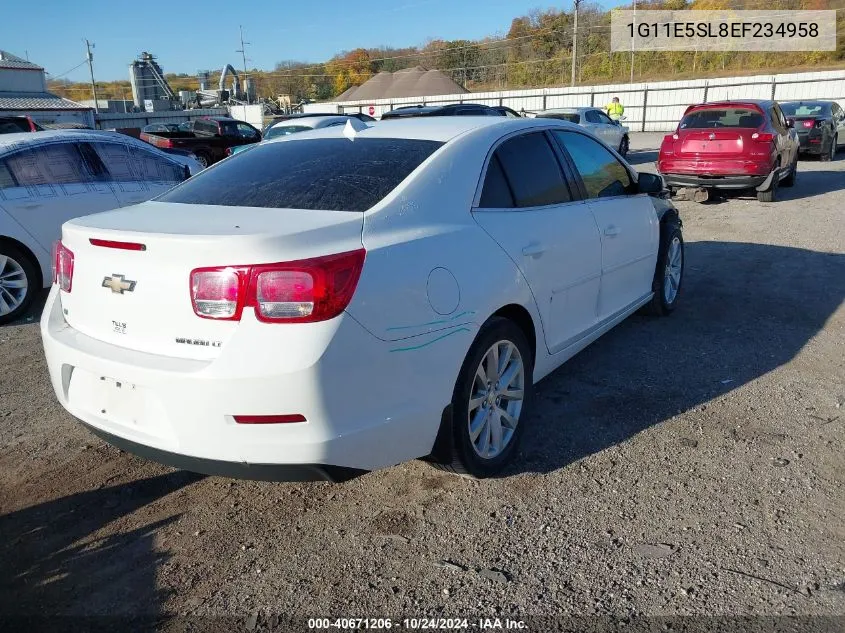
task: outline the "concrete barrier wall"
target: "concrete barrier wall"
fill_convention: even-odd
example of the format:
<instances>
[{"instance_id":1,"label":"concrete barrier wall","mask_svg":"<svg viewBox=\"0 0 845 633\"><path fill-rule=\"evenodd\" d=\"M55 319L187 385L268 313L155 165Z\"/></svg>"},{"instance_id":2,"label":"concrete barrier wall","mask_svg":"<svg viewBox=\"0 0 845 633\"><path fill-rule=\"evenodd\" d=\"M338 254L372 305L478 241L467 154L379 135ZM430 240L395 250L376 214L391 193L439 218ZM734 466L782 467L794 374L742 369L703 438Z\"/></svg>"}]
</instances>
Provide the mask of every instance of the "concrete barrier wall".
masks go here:
<instances>
[{"instance_id":1,"label":"concrete barrier wall","mask_svg":"<svg viewBox=\"0 0 845 633\"><path fill-rule=\"evenodd\" d=\"M634 131L669 131L675 128L686 107L691 104L728 99L776 99L780 101L803 99L821 99L837 101L845 109L845 70L819 72L701 79L647 83L553 88L400 98L365 101L312 103L305 106L305 112L336 111L340 113L362 112L376 117L399 106L416 104L427 105L467 102L506 106L518 111L532 112L550 108L577 106L604 106L616 95L625 107L626 125Z\"/></svg>"}]
</instances>

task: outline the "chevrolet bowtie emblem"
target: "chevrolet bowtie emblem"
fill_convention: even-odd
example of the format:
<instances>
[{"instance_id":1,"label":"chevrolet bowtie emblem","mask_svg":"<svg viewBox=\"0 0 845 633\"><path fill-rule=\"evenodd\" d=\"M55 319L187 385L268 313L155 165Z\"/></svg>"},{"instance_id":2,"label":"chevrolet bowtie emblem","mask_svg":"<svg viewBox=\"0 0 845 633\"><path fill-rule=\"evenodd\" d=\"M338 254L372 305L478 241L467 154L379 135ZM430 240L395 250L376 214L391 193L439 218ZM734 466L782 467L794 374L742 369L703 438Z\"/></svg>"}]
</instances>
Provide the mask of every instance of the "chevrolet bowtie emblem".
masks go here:
<instances>
[{"instance_id":1,"label":"chevrolet bowtie emblem","mask_svg":"<svg viewBox=\"0 0 845 633\"><path fill-rule=\"evenodd\" d=\"M112 293L123 294L126 292L132 292L136 285L136 281L125 280L124 275L113 274L111 277L108 276L103 279L102 287L111 289Z\"/></svg>"}]
</instances>

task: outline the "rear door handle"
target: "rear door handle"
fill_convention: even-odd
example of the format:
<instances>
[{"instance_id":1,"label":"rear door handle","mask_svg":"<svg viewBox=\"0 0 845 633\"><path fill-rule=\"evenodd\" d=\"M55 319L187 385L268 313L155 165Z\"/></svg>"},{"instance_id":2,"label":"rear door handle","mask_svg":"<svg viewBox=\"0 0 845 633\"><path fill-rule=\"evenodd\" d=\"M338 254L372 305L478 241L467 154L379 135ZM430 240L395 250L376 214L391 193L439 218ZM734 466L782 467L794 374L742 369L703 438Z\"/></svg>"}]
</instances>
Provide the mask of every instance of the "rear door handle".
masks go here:
<instances>
[{"instance_id":1,"label":"rear door handle","mask_svg":"<svg viewBox=\"0 0 845 633\"><path fill-rule=\"evenodd\" d=\"M606 227L604 231L604 235L610 237L617 237L620 233L620 229L614 225L609 225L611 226Z\"/></svg>"},{"instance_id":2,"label":"rear door handle","mask_svg":"<svg viewBox=\"0 0 845 633\"><path fill-rule=\"evenodd\" d=\"M539 243L534 242L522 248L522 252L524 256L528 257L532 257L536 258L542 254L547 250L546 247Z\"/></svg>"}]
</instances>

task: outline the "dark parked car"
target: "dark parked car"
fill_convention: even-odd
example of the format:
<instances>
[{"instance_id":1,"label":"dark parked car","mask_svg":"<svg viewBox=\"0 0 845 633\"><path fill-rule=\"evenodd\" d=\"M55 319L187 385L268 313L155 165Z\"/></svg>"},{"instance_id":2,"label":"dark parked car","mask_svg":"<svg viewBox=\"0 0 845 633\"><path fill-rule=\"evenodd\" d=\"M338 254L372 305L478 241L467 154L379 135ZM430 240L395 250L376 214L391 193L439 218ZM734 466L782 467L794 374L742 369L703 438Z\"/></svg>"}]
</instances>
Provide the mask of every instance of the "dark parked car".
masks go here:
<instances>
[{"instance_id":1,"label":"dark parked car","mask_svg":"<svg viewBox=\"0 0 845 633\"><path fill-rule=\"evenodd\" d=\"M707 103L688 107L675 132L663 138L657 163L657 169L671 189L689 188L705 190L755 190L759 201L773 202L778 185L792 186L796 179L798 156L798 138L776 101L743 100Z\"/></svg>"},{"instance_id":2,"label":"dark parked car","mask_svg":"<svg viewBox=\"0 0 845 633\"><path fill-rule=\"evenodd\" d=\"M465 104L450 104L442 106L427 106L417 105L400 107L382 115L381 120L385 120L414 117L433 116L513 116L520 117L517 113L509 108L501 106L493 107L481 104L463 103Z\"/></svg>"},{"instance_id":3,"label":"dark parked car","mask_svg":"<svg viewBox=\"0 0 845 633\"><path fill-rule=\"evenodd\" d=\"M819 155L821 160L828 161L833 159L837 151L845 145L845 111L836 102L828 101L800 101L780 104L782 109L788 121L793 122L800 142L800 152Z\"/></svg>"},{"instance_id":4,"label":"dark parked car","mask_svg":"<svg viewBox=\"0 0 845 633\"><path fill-rule=\"evenodd\" d=\"M29 132L42 131L44 128L35 123L29 116L23 115L21 116L15 115L13 116L0 116L0 134L10 133Z\"/></svg>"},{"instance_id":5,"label":"dark parked car","mask_svg":"<svg viewBox=\"0 0 845 633\"><path fill-rule=\"evenodd\" d=\"M262 135L257 129L248 123L222 116L196 119L192 123L191 131L180 131L147 133L142 131L140 139L166 151L176 149L190 151L204 167L215 163L227 156L226 150L230 147L260 142Z\"/></svg>"}]
</instances>

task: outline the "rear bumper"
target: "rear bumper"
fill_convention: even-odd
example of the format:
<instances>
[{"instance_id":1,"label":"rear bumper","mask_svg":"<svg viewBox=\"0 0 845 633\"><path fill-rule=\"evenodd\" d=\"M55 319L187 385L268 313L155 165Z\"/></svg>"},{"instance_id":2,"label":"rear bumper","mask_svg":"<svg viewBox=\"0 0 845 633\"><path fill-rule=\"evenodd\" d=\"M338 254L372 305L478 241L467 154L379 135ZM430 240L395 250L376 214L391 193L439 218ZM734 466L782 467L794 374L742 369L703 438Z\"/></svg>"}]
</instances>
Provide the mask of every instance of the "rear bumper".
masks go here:
<instances>
[{"instance_id":1,"label":"rear bumper","mask_svg":"<svg viewBox=\"0 0 845 633\"><path fill-rule=\"evenodd\" d=\"M799 150L801 153L814 154L821 154L829 150L829 141L826 141L822 133L815 134L811 134L805 135L799 135Z\"/></svg>"},{"instance_id":2,"label":"rear bumper","mask_svg":"<svg viewBox=\"0 0 845 633\"><path fill-rule=\"evenodd\" d=\"M450 400L460 360L440 373L419 368L443 366L443 347L429 344L413 354L395 353L397 344L377 339L346 313L328 322L272 329L246 318L215 360L201 361L167 357L123 348L91 338L69 326L63 317L60 292L53 286L41 319L41 334L52 385L61 406L109 442L165 464L209 474L273 480L342 479L356 473L386 467L430 454L437 433L443 408ZM302 414L307 422L271 424L237 424L234 415L281 415ZM475 333L467 331L449 338L450 344L469 346ZM304 345L309 354L297 353Z\"/></svg>"},{"instance_id":3,"label":"rear bumper","mask_svg":"<svg viewBox=\"0 0 845 633\"><path fill-rule=\"evenodd\" d=\"M82 422L85 427L94 434L110 444L125 451L161 464L182 470L215 476L262 481L316 481L343 482L367 473L367 470L336 466L316 464L252 464L244 462L234 462L194 457L158 449L115 435L95 426Z\"/></svg>"},{"instance_id":4,"label":"rear bumper","mask_svg":"<svg viewBox=\"0 0 845 633\"><path fill-rule=\"evenodd\" d=\"M742 190L756 188L763 184L768 179L768 174L763 175L721 176L699 176L687 174L681 174L663 173L662 175L668 187L682 188L680 187L701 188L732 190Z\"/></svg>"}]
</instances>

